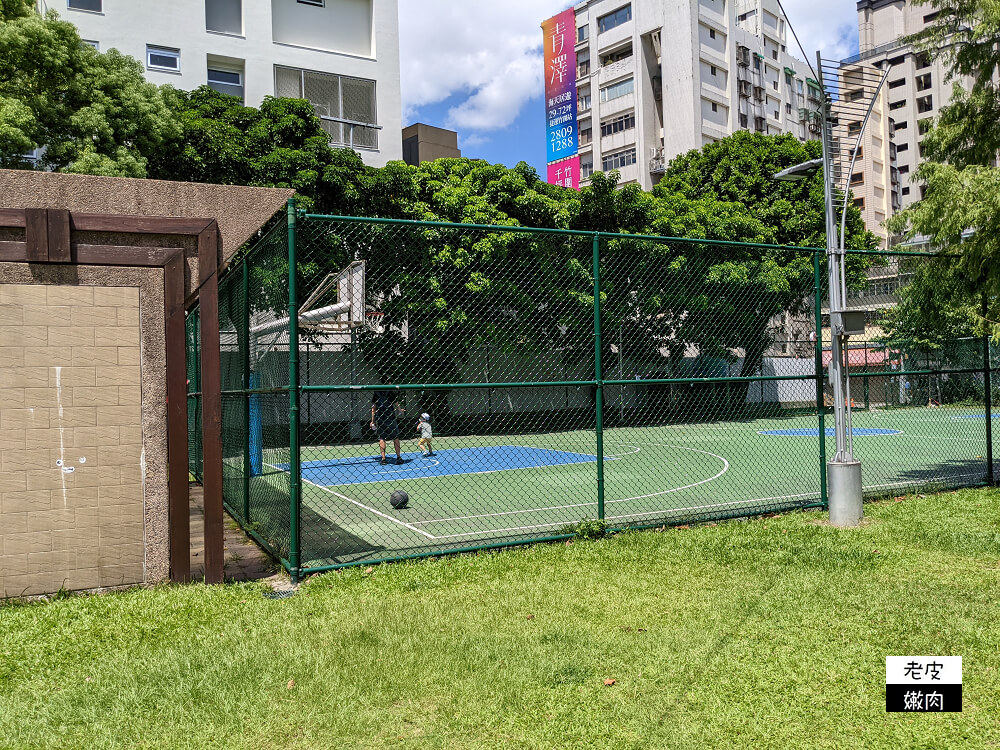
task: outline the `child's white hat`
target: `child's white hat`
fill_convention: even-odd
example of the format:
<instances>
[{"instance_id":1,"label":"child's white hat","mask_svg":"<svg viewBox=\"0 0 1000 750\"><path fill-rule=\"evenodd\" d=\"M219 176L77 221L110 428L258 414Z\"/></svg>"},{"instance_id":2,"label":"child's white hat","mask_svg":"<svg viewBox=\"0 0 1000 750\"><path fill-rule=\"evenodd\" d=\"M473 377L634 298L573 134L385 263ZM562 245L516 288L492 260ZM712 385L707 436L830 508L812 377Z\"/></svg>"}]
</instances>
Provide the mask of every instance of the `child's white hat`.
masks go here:
<instances>
[{"instance_id":1,"label":"child's white hat","mask_svg":"<svg viewBox=\"0 0 1000 750\"><path fill-rule=\"evenodd\" d=\"M430 415L427 413L423 413L419 416L421 420L429 422L430 420Z\"/></svg>"}]
</instances>

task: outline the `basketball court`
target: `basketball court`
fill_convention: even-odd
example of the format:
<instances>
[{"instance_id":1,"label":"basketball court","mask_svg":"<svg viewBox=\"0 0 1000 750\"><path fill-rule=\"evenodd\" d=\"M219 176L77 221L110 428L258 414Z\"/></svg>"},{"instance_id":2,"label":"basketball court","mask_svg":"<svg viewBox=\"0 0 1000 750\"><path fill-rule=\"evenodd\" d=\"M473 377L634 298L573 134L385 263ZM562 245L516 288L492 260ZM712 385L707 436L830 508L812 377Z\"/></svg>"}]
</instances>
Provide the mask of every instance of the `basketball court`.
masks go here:
<instances>
[{"instance_id":1,"label":"basketball court","mask_svg":"<svg viewBox=\"0 0 1000 750\"><path fill-rule=\"evenodd\" d=\"M377 444L302 447L303 512L312 520L303 526L303 559L310 567L449 549L473 547L557 535L573 523L597 517L597 455L595 433L580 431L530 435L435 437L433 457L414 452L415 441L403 440L403 464L397 466L390 443L388 464L381 464ZM819 439L814 415L789 418L606 430L604 442L605 517L610 525L645 525L733 517L799 507L820 501ZM986 480L984 420L980 411L947 407L900 409L854 413L855 449L863 461L865 493L876 495L922 488L964 486ZM287 488L289 465L269 458L264 452L265 475L256 480ZM411 497L406 509L393 509L388 498L400 488ZM832 429L827 429L827 447L832 448Z\"/></svg>"}]
</instances>

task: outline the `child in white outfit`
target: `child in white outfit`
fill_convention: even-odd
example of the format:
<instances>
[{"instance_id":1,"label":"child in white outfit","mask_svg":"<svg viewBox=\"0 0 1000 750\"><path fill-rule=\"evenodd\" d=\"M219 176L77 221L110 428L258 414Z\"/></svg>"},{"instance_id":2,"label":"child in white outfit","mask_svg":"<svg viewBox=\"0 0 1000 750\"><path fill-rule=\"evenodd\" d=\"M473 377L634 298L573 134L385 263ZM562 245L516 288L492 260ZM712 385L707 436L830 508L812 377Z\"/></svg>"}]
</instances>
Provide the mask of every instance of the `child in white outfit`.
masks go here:
<instances>
[{"instance_id":1,"label":"child in white outfit","mask_svg":"<svg viewBox=\"0 0 1000 750\"><path fill-rule=\"evenodd\" d=\"M432 428L430 422L430 415L427 413L422 413L417 424L417 429L420 433L419 446L424 456L433 456L432 441Z\"/></svg>"}]
</instances>

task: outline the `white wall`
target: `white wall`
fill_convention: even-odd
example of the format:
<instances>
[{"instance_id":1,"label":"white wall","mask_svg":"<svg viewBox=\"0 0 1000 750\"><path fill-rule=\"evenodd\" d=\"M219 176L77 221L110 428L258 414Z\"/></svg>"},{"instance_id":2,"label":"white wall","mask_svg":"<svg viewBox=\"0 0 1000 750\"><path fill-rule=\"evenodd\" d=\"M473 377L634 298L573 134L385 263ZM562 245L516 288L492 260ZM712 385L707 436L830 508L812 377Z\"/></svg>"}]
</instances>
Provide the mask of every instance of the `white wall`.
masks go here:
<instances>
[{"instance_id":1,"label":"white wall","mask_svg":"<svg viewBox=\"0 0 1000 750\"><path fill-rule=\"evenodd\" d=\"M102 13L81 12L66 8L65 0L47 0L44 6L57 10L62 18L76 24L82 38L99 42L101 52L114 48L141 61L149 81L188 90L206 84L209 57L244 61L244 99L248 105L258 106L265 96L274 95L274 65L279 65L376 80L377 122L381 127L378 150L358 150L365 162L376 167L402 158L399 49L398 44L398 0L327 0L325 9L303 5L290 0L272 0L276 4L299 5L294 11L302 13L303 21L282 14L281 41L275 42L271 4L263 0L243 0L243 35L207 32L204 0L104 0ZM176 73L149 69L145 65L147 44L180 49L180 71ZM334 47L354 49L333 52Z\"/></svg>"}]
</instances>

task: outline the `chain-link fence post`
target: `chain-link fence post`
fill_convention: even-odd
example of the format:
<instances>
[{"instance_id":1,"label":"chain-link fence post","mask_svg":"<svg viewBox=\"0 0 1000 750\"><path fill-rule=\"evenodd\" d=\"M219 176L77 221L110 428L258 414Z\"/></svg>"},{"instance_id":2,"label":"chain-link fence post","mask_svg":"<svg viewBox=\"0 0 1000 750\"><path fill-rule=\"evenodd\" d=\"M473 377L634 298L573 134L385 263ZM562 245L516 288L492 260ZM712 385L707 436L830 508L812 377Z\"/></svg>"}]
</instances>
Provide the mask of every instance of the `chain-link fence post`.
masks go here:
<instances>
[{"instance_id":1,"label":"chain-link fence post","mask_svg":"<svg viewBox=\"0 0 1000 750\"><path fill-rule=\"evenodd\" d=\"M993 485L995 481L993 463L992 422L992 389L990 345L990 338L989 329L985 328L987 319L988 307L988 300L984 293L982 303L982 314L984 325L983 343L984 357L984 398L986 429L986 449L987 471L987 481L989 485Z\"/></svg>"},{"instance_id":2,"label":"chain-link fence post","mask_svg":"<svg viewBox=\"0 0 1000 750\"><path fill-rule=\"evenodd\" d=\"M827 489L827 474L825 413L823 371L822 284L821 259L820 252L813 252L814 275L814 287L815 359L816 395L818 423L821 503L825 506L828 504Z\"/></svg>"},{"instance_id":3,"label":"chain-link fence post","mask_svg":"<svg viewBox=\"0 0 1000 750\"><path fill-rule=\"evenodd\" d=\"M595 406L596 412L595 417L597 460L597 512L599 520L604 520L605 516L604 456L603 445L603 388L601 314L600 293L601 288L600 279L600 235L596 232L593 237L593 274L594 296L594 334L595 356L595 379L596 383Z\"/></svg>"},{"instance_id":4,"label":"chain-link fence post","mask_svg":"<svg viewBox=\"0 0 1000 750\"><path fill-rule=\"evenodd\" d=\"M294 584L298 581L300 566L300 525L301 477L299 434L300 430L299 407L300 384L299 379L299 351L298 308L296 283L297 269L296 240L297 218L294 196L288 199L287 208L288 243L288 315L289 417L289 556L290 574Z\"/></svg>"},{"instance_id":5,"label":"chain-link fence post","mask_svg":"<svg viewBox=\"0 0 1000 750\"><path fill-rule=\"evenodd\" d=\"M248 526L251 522L250 513L251 440L251 430L250 407L252 397L249 392L251 388L251 359L249 287L249 265L245 254L242 263L242 319L240 323L240 329L237 339L243 338L242 365L242 386L244 390L242 397L244 402L243 419L244 462L243 471L243 520Z\"/></svg>"}]
</instances>

